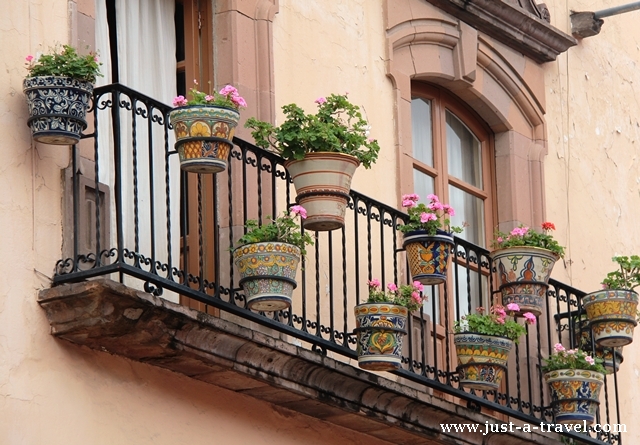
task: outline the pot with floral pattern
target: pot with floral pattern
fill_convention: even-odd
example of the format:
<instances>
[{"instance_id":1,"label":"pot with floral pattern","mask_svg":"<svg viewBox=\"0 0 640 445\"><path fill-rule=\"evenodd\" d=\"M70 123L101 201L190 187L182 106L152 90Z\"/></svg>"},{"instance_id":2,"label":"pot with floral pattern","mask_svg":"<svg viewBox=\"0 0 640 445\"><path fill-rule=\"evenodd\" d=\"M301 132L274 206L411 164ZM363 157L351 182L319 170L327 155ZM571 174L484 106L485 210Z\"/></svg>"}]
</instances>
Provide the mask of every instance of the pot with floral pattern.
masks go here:
<instances>
[{"instance_id":1,"label":"pot with floral pattern","mask_svg":"<svg viewBox=\"0 0 640 445\"><path fill-rule=\"evenodd\" d=\"M600 391L604 382L604 374L592 370L576 369L561 369L545 373L544 377L550 389L551 404L557 424L581 424L585 422L589 424L593 423L599 406Z\"/></svg>"},{"instance_id":2,"label":"pot with floral pattern","mask_svg":"<svg viewBox=\"0 0 640 445\"><path fill-rule=\"evenodd\" d=\"M497 390L501 383L508 358L514 342L510 339L505 337L479 334L470 332L454 333L454 341L458 362L457 369L460 385L464 387L479 390Z\"/></svg>"},{"instance_id":3,"label":"pot with floral pattern","mask_svg":"<svg viewBox=\"0 0 640 445\"><path fill-rule=\"evenodd\" d=\"M418 281L425 285L435 285L446 282L450 253L454 244L453 237L450 233L440 230L434 235L428 235L426 231L422 230L406 232L403 238L403 247L406 251L410 272L413 280Z\"/></svg>"},{"instance_id":4,"label":"pot with floral pattern","mask_svg":"<svg viewBox=\"0 0 640 445\"><path fill-rule=\"evenodd\" d=\"M574 342L579 348L587 353L593 353L594 357L601 359L606 370L612 373L618 371L620 365L624 359L622 352L623 347L612 347L608 348L600 346L592 342L592 331L585 314L583 318L574 321Z\"/></svg>"},{"instance_id":5,"label":"pot with floral pattern","mask_svg":"<svg viewBox=\"0 0 640 445\"><path fill-rule=\"evenodd\" d=\"M234 262L240 273L240 284L244 290L248 308L260 311L275 311L287 309L291 306L291 299L293 291L297 284L295 280L301 255L301 249L291 244L273 241L275 242L262 242L243 245L235 249L233 253Z\"/></svg>"},{"instance_id":6,"label":"pot with floral pattern","mask_svg":"<svg viewBox=\"0 0 640 445\"><path fill-rule=\"evenodd\" d=\"M634 291L623 289L605 289L585 295L582 299L582 303L590 323L595 343L603 347L617 347L629 344L633 341L633 331L637 323L636 318L638 302L638 294Z\"/></svg>"},{"instance_id":7,"label":"pot with floral pattern","mask_svg":"<svg viewBox=\"0 0 640 445\"><path fill-rule=\"evenodd\" d=\"M357 344L358 364L361 368L374 371L390 371L400 368L402 359L402 345L403 339L407 332L406 326L408 314L407 307L389 303L365 303L355 306Z\"/></svg>"},{"instance_id":8,"label":"pot with floral pattern","mask_svg":"<svg viewBox=\"0 0 640 445\"><path fill-rule=\"evenodd\" d=\"M521 313L530 312L537 316L541 315L545 302L546 293L548 289L548 281L555 263L559 259L559 255L549 250L536 247L520 246L495 250L490 254L497 275L499 288L502 294L502 304L517 303Z\"/></svg>"},{"instance_id":9,"label":"pot with floral pattern","mask_svg":"<svg viewBox=\"0 0 640 445\"><path fill-rule=\"evenodd\" d=\"M232 141L235 130L240 118L239 111L230 107L210 105L187 105L173 109L170 114L170 122L174 130L176 140L175 147L179 154L181 170L198 173L217 173L225 170L227 165L227 159L233 145Z\"/></svg>"},{"instance_id":10,"label":"pot with floral pattern","mask_svg":"<svg viewBox=\"0 0 640 445\"><path fill-rule=\"evenodd\" d=\"M23 82L23 89L27 101L29 116L27 123L31 130L34 140L43 143L57 145L68 145L77 143L83 130L87 127L86 116L93 90L93 82L61 76L35 76L25 78Z\"/></svg>"}]
</instances>

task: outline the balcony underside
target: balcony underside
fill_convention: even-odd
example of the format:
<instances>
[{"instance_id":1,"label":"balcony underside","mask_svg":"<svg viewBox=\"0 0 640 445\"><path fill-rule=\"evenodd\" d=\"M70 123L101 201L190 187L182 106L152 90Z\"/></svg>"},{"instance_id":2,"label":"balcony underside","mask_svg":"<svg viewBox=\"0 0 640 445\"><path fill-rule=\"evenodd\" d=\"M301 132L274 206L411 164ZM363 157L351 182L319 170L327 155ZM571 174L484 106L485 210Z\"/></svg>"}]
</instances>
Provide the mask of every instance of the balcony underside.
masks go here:
<instances>
[{"instance_id":1,"label":"balcony underside","mask_svg":"<svg viewBox=\"0 0 640 445\"><path fill-rule=\"evenodd\" d=\"M442 433L440 423L496 423L496 419L428 394L431 390L396 382L287 342L279 338L208 315L131 288L107 279L101 279L57 286L40 292L39 302L48 317L53 335L73 343L163 368L332 423L397 444L507 444L512 443L559 444L559 436L551 433L501 433L486 437L480 433Z\"/></svg>"}]
</instances>

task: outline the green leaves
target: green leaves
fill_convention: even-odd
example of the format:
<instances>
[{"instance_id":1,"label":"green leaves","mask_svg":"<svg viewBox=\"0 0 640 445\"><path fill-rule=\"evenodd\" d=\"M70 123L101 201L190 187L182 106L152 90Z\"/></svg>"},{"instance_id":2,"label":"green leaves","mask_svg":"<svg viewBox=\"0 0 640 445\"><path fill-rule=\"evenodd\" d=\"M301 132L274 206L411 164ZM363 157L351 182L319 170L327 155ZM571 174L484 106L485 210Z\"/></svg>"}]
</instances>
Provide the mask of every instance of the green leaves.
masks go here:
<instances>
[{"instance_id":1,"label":"green leaves","mask_svg":"<svg viewBox=\"0 0 640 445\"><path fill-rule=\"evenodd\" d=\"M620 270L608 273L606 277L602 282L604 286L609 289L620 289L633 290L640 285L640 256L636 255L632 255L631 257L625 256L616 256L611 259L615 262L619 264Z\"/></svg>"},{"instance_id":2,"label":"green leaves","mask_svg":"<svg viewBox=\"0 0 640 445\"><path fill-rule=\"evenodd\" d=\"M262 242L271 242L275 241L282 242L294 245L300 248L302 255L306 255L305 245L313 245L313 240L308 233L301 234L300 226L296 216L285 211L282 216L271 220L270 224L259 225L258 221L254 220L248 220L244 226L248 229L247 233L240 238L236 244L236 247L247 244ZM265 218L270 220L270 217Z\"/></svg>"},{"instance_id":3,"label":"green leaves","mask_svg":"<svg viewBox=\"0 0 640 445\"><path fill-rule=\"evenodd\" d=\"M31 60L31 56L28 57L27 68L29 72L28 77L41 76L63 76L94 83L97 76L102 76L99 71L101 63L98 62L96 54L92 52L87 55L79 55L75 48L65 44L62 48L56 47L51 54L42 55L38 60Z\"/></svg>"},{"instance_id":4,"label":"green leaves","mask_svg":"<svg viewBox=\"0 0 640 445\"><path fill-rule=\"evenodd\" d=\"M303 159L306 153L321 152L336 152L355 156L365 168L369 168L377 159L380 148L376 140L368 139L368 124L361 114L358 107L349 102L346 95L337 95L333 94L328 97L316 99L318 110L316 114L306 114L303 109L295 104L283 105L282 110L286 116L285 120L279 127L275 127L268 123L252 118L247 120L245 127L251 128L256 145L265 149L272 148L286 160Z\"/></svg>"}]
</instances>

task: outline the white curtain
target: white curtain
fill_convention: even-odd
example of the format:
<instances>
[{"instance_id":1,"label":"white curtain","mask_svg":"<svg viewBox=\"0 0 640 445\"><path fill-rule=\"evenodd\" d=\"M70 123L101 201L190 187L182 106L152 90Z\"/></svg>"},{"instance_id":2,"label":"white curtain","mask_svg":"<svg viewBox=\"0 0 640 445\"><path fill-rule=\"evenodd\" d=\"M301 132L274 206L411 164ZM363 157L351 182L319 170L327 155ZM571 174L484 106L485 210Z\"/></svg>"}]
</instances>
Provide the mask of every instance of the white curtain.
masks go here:
<instances>
[{"instance_id":1,"label":"white curtain","mask_svg":"<svg viewBox=\"0 0 640 445\"><path fill-rule=\"evenodd\" d=\"M122 203L122 219L124 227L124 245L130 250L134 250L137 241L138 252L146 257L151 257L151 246L155 244L155 259L167 264L169 256L166 225L167 217L165 175L165 144L163 127L153 122L152 131L148 130L149 116L134 116L133 111L121 110L120 115L121 129ZM165 104L171 104L176 92L176 43L174 17L175 5L174 0L116 0L116 13L118 51L119 83ZM115 184L114 143L109 110L101 112L98 127L100 181L109 185L111 192L111 246L116 247L115 202ZM98 79L98 85L112 84L111 71L111 59L105 0L96 0L96 44L101 60L103 77ZM173 267L179 267L179 169L177 156L173 154L170 158L170 178L169 183L171 207L171 261ZM177 296L166 293L162 296L176 301ZM135 135L136 158L134 163L134 118L135 122ZM153 188L150 179L150 166L153 166ZM171 134L168 149L173 150L173 139ZM134 187L137 187L137 203L134 199ZM151 229L152 222L155 232L152 240ZM136 105L147 111L141 102ZM164 276L167 272L158 272Z\"/></svg>"}]
</instances>

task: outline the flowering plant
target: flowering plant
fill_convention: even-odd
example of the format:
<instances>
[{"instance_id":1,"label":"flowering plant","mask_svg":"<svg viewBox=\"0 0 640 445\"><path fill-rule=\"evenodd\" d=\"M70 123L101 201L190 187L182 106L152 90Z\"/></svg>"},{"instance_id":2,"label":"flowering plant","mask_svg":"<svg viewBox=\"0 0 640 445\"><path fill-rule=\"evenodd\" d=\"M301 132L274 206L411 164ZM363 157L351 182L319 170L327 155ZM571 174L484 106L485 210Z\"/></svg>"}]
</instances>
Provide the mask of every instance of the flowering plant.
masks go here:
<instances>
[{"instance_id":1,"label":"flowering plant","mask_svg":"<svg viewBox=\"0 0 640 445\"><path fill-rule=\"evenodd\" d=\"M420 309L425 301L427 301L428 296L422 296L423 286L420 282L415 281L410 285L403 285L399 287L394 283L389 283L386 291L382 289L380 280L374 279L367 281L369 292L367 303L375 303L386 302L406 307L410 312Z\"/></svg>"},{"instance_id":2,"label":"flowering plant","mask_svg":"<svg viewBox=\"0 0 640 445\"><path fill-rule=\"evenodd\" d=\"M209 93L202 92L197 89L198 82L194 78L194 87L189 90L190 100L187 100L184 96L180 95L174 98L173 103L173 107L178 107L190 105L210 105L231 108L237 110L241 107L247 107L247 104L244 98L240 96L237 89L231 85L227 85L218 92L212 91Z\"/></svg>"},{"instance_id":3,"label":"flowering plant","mask_svg":"<svg viewBox=\"0 0 640 445\"><path fill-rule=\"evenodd\" d=\"M506 308L501 305L494 305L490 308L489 312L485 314L485 309L481 306L476 309L477 313L464 315L461 320L454 321L454 333L461 333L467 332L480 334L506 337L517 343L520 336L526 332L526 328L515 320L515 314L521 310L517 303L509 303ZM526 324L532 325L536 323L536 316L529 312L523 314ZM507 319L507 316L514 317L514 319Z\"/></svg>"},{"instance_id":4,"label":"flowering plant","mask_svg":"<svg viewBox=\"0 0 640 445\"><path fill-rule=\"evenodd\" d=\"M409 217L409 221L398 229L405 233L420 230L424 230L430 235L436 235L437 230L443 230L450 233L452 232L461 233L464 227L450 226L450 217L455 214L454 209L449 205L441 203L437 195L431 194L426 197L430 200L428 205L422 203L418 204L419 196L415 194L402 195L402 204L407 210Z\"/></svg>"},{"instance_id":5,"label":"flowering plant","mask_svg":"<svg viewBox=\"0 0 640 445\"><path fill-rule=\"evenodd\" d=\"M295 104L284 105L282 109L286 117L284 122L276 128L270 123L251 118L247 120L245 127L253 129L252 134L257 146L267 149L271 149L280 155L286 160L302 160L307 153L320 152L336 152L355 156L365 168L370 168L372 163L376 161L380 148L376 140L368 138L369 126L360 112L359 107L350 103L346 94L342 95L331 94L327 97L320 97L315 101L318 106L317 114L306 114L303 109Z\"/></svg>"},{"instance_id":6,"label":"flowering plant","mask_svg":"<svg viewBox=\"0 0 640 445\"><path fill-rule=\"evenodd\" d=\"M542 224L542 232L540 233L522 225L515 228L508 234L500 231L495 231L495 239L491 245L496 249L500 249L510 247L524 246L541 248L549 250L555 253L561 257L564 255L564 247L559 245L550 232L555 229L555 225L549 221Z\"/></svg>"},{"instance_id":7,"label":"flowering plant","mask_svg":"<svg viewBox=\"0 0 640 445\"><path fill-rule=\"evenodd\" d=\"M545 360L546 364L541 368L544 373L557 370L566 369L578 369L599 372L605 374L607 372L603 365L603 360L598 358L594 358L582 350L576 349L566 350L561 343L554 344L554 352Z\"/></svg>"},{"instance_id":8,"label":"flowering plant","mask_svg":"<svg viewBox=\"0 0 640 445\"><path fill-rule=\"evenodd\" d=\"M298 218L305 219L307 215L304 207L297 205L291 207L289 211L285 211L282 216L271 220L270 224L261 225L255 220L248 220L244 225L249 231L238 240L237 246L254 243L265 242L281 242L291 244L300 248L302 255L306 254L305 246L314 244L311 236L307 233L301 233Z\"/></svg>"},{"instance_id":9,"label":"flowering plant","mask_svg":"<svg viewBox=\"0 0 640 445\"><path fill-rule=\"evenodd\" d=\"M97 76L102 76L100 73L100 64L96 52L91 52L86 55L82 55L78 54L76 49L68 45L58 46L54 47L51 53L38 56L28 55L25 62L28 73L27 77L42 76L60 76L69 77L83 81L94 83Z\"/></svg>"},{"instance_id":10,"label":"flowering plant","mask_svg":"<svg viewBox=\"0 0 640 445\"><path fill-rule=\"evenodd\" d=\"M623 256L615 256L611 259L615 262L618 263L620 270L615 271L608 273L602 284L605 289L620 289L633 290L640 285L640 256L632 255L631 257Z\"/></svg>"}]
</instances>

